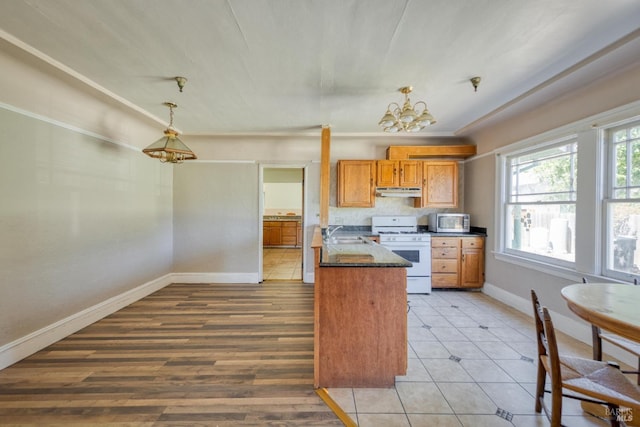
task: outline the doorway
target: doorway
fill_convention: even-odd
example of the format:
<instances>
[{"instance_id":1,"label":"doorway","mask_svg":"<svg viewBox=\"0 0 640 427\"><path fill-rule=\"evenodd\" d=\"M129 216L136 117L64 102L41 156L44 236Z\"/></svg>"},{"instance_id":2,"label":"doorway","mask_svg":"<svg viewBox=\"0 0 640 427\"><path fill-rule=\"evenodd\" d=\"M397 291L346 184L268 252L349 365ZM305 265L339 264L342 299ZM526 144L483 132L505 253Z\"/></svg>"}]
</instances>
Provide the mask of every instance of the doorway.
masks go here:
<instances>
[{"instance_id":1,"label":"doorway","mask_svg":"<svg viewBox=\"0 0 640 427\"><path fill-rule=\"evenodd\" d=\"M280 165L262 165L261 170L262 187L261 204L261 216L262 223L260 228L262 232L261 259L261 276L263 281L303 281L304 239L304 195L305 170L304 166Z\"/></svg>"}]
</instances>

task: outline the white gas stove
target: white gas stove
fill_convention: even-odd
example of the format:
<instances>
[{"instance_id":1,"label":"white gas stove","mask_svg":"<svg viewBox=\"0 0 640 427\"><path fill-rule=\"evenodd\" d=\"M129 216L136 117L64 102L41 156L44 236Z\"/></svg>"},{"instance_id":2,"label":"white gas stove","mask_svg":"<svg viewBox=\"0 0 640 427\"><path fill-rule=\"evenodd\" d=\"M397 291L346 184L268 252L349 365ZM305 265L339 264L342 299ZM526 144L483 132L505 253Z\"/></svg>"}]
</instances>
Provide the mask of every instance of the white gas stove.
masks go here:
<instances>
[{"instance_id":1,"label":"white gas stove","mask_svg":"<svg viewBox=\"0 0 640 427\"><path fill-rule=\"evenodd\" d=\"M431 293L431 234L418 231L417 218L412 216L372 216L372 234L378 234L380 244L400 256L411 262L414 266L407 268L407 293Z\"/></svg>"}]
</instances>

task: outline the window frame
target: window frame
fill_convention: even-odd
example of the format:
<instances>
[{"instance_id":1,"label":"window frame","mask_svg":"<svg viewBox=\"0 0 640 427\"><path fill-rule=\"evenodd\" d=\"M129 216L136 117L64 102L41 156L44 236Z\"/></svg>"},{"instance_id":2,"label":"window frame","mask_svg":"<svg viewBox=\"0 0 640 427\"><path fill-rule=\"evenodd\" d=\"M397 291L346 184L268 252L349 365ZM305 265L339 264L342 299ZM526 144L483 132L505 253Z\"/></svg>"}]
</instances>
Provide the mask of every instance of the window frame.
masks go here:
<instances>
[{"instance_id":1,"label":"window frame","mask_svg":"<svg viewBox=\"0 0 640 427\"><path fill-rule=\"evenodd\" d=\"M532 205L536 206L547 205L573 205L575 211L577 205L576 201L577 195L577 174L573 179L572 190L573 200L558 202L511 202L510 200L513 195L511 190L512 186L512 170L511 159L525 155L528 155L554 148L575 143L576 147L575 153L576 161L579 150L577 134L570 134L564 136L530 144L513 151L505 152L502 156L502 168L503 191L501 192L500 229L500 246L503 254L547 265L556 266L565 269L575 269L575 250L574 253L574 261L565 260L557 257L547 256L537 253L512 248L508 247L507 238L508 218L510 217L509 212L510 207L516 205Z\"/></svg>"},{"instance_id":2,"label":"window frame","mask_svg":"<svg viewBox=\"0 0 640 427\"><path fill-rule=\"evenodd\" d=\"M628 282L632 280L630 276L624 277L610 273L606 268L607 220L607 192L611 181L609 162L610 156L606 136L606 130L640 121L640 100L569 123L563 126L494 149L491 153L495 158L494 240L492 252L495 260L508 263L572 281L578 281L587 276L591 281ZM506 157L567 140L577 135L578 146L578 163L579 167L575 189L577 195L575 229L575 265L563 265L547 258L534 257L505 251L505 199L507 180Z\"/></svg>"},{"instance_id":3,"label":"window frame","mask_svg":"<svg viewBox=\"0 0 640 427\"><path fill-rule=\"evenodd\" d=\"M616 145L613 141L613 133L622 129L627 129L631 127L640 126L640 118L636 117L604 127L601 136L602 142L606 151L606 159L605 170L603 175L604 191L602 202L602 219L601 228L603 245L601 257L602 261L600 270L603 277L610 278L627 282L631 282L635 279L640 277L640 274L635 274L610 268L609 259L612 255L610 251L613 246L613 242L614 236L610 235L609 231L612 218L611 210L614 205L625 203L636 203L640 204L640 198L632 197L626 197L622 198L616 197L616 189L623 188L616 185L616 160L617 158L615 150ZM626 185L627 195L629 187L637 187L639 186ZM627 166L627 174L631 170L630 163ZM636 251L640 250L638 246Z\"/></svg>"}]
</instances>

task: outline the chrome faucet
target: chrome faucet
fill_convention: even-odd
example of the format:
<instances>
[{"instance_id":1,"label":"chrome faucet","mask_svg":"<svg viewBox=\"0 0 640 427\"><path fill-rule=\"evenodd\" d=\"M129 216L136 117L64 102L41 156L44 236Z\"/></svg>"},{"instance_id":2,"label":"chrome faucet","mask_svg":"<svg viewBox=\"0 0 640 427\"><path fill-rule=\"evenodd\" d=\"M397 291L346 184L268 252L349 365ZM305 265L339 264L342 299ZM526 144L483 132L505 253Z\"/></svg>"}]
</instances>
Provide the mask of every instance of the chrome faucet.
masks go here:
<instances>
[{"instance_id":1,"label":"chrome faucet","mask_svg":"<svg viewBox=\"0 0 640 427\"><path fill-rule=\"evenodd\" d=\"M334 233L338 230L344 227L341 225L338 226L330 230L329 228L326 229L325 240L325 242L329 241Z\"/></svg>"}]
</instances>

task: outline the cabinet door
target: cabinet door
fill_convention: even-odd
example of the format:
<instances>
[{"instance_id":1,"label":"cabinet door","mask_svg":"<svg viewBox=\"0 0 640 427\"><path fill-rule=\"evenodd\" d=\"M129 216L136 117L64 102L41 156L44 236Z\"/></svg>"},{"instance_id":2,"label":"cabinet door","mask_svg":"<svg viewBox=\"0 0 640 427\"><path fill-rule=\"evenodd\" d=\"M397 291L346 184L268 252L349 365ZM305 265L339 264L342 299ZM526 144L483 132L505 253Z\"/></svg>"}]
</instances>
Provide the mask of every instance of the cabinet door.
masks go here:
<instances>
[{"instance_id":1,"label":"cabinet door","mask_svg":"<svg viewBox=\"0 0 640 427\"><path fill-rule=\"evenodd\" d=\"M376 160L340 160L338 163L338 207L373 207L375 203L374 188L376 168Z\"/></svg>"},{"instance_id":2,"label":"cabinet door","mask_svg":"<svg viewBox=\"0 0 640 427\"><path fill-rule=\"evenodd\" d=\"M296 246L297 242L297 222L290 221L282 222L281 237L281 244L285 246Z\"/></svg>"},{"instance_id":3,"label":"cabinet door","mask_svg":"<svg viewBox=\"0 0 640 427\"><path fill-rule=\"evenodd\" d=\"M400 161L399 164L400 172L399 185L403 187L422 187L422 174L423 174L421 161L412 161Z\"/></svg>"},{"instance_id":4,"label":"cabinet door","mask_svg":"<svg viewBox=\"0 0 640 427\"><path fill-rule=\"evenodd\" d=\"M277 246L281 245L281 226L280 222L276 221L269 221L263 223L263 246Z\"/></svg>"},{"instance_id":5,"label":"cabinet door","mask_svg":"<svg viewBox=\"0 0 640 427\"><path fill-rule=\"evenodd\" d=\"M398 186L399 180L399 162L391 160L377 160L377 187L389 187Z\"/></svg>"},{"instance_id":6,"label":"cabinet door","mask_svg":"<svg viewBox=\"0 0 640 427\"><path fill-rule=\"evenodd\" d=\"M433 207L444 208L457 207L458 203L458 163L455 161L423 161L423 174L422 197L415 202L415 207Z\"/></svg>"},{"instance_id":7,"label":"cabinet door","mask_svg":"<svg viewBox=\"0 0 640 427\"><path fill-rule=\"evenodd\" d=\"M483 247L484 239L479 237L467 238L462 238L461 267L461 286L471 288L478 287L482 287L484 282L484 249Z\"/></svg>"}]
</instances>

